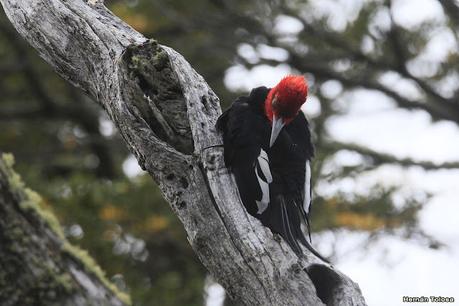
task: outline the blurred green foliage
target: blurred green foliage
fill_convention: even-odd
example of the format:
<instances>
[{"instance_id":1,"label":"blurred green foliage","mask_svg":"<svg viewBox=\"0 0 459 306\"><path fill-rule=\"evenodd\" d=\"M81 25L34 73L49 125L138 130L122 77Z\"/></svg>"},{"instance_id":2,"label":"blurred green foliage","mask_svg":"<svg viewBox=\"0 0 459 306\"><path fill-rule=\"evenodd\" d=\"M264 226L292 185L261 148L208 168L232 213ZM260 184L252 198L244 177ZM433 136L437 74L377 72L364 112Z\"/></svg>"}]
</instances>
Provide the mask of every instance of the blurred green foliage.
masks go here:
<instances>
[{"instance_id":1,"label":"blurred green foliage","mask_svg":"<svg viewBox=\"0 0 459 306\"><path fill-rule=\"evenodd\" d=\"M38 191L60 219L70 240L88 250L117 285L131 294L134 305L202 305L205 271L188 244L185 233L150 177L142 174L133 178L128 178L121 167L129 155L120 137L98 105L58 77L16 33L2 14L0 20L0 151L15 153L18 169L29 186ZM313 169L316 184L336 184L344 178L352 180L358 175L387 163L397 164L398 160L353 146L344 148L362 155L362 163L356 166L335 166L332 171L325 170L345 144L331 142L327 127L328 120L344 112L343 107L334 103L334 98L323 94L322 85L330 79L337 81L343 88L341 93L362 87L389 95L397 102L404 102L399 93L386 90L377 81L383 72L395 72L407 78L413 78L403 65L426 46L425 28L386 30L373 26L373 19L389 4L376 1L365 2L356 18L341 30L330 29L330 17L311 14L306 1L274 1L180 0L162 1L128 0L106 2L113 12L145 35L174 48L183 55L214 89L225 107L240 93L228 91L223 82L227 69L235 65L250 69L260 64L272 66L288 64L293 72L310 73L311 92L320 102L320 112L311 118L318 150ZM417 226L417 213L426 201L427 195L408 197L394 204L394 194L398 188L388 189L376 185L368 196L349 193L319 194L314 201L313 230L319 231L343 228L374 233L400 233L397 229L403 228L405 237L421 232ZM281 34L276 29L276 19L287 16L295 18L303 28L296 34ZM258 52L259 45L281 48L289 53L286 59L272 59ZM453 65L444 64L432 79L440 80L450 72ZM242 43L257 55L256 60L248 59L238 51ZM396 53L398 39L402 39L409 54ZM361 50L362 41L370 39L373 47L368 53ZM436 98L428 88L424 88L429 101ZM458 56L453 54L448 59L457 63Z\"/></svg>"}]
</instances>

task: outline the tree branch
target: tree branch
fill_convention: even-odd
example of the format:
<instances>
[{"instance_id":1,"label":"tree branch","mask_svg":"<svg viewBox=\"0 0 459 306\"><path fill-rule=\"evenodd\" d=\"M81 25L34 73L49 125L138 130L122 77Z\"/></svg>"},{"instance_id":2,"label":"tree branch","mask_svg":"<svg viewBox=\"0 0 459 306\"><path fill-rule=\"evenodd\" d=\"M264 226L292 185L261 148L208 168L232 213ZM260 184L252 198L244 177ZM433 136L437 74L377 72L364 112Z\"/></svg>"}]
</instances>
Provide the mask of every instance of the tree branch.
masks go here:
<instances>
[{"instance_id":1,"label":"tree branch","mask_svg":"<svg viewBox=\"0 0 459 306\"><path fill-rule=\"evenodd\" d=\"M387 61L383 57L373 58L354 47L348 42L342 39L337 35L329 31L314 27L306 20L298 16L293 9L284 4L282 7L282 12L295 18L301 22L304 28L304 32L314 37L324 41L330 45L345 52L344 56L334 56L333 60L346 59L365 64L367 70L373 74L382 72L393 71L399 74L403 77L414 82L424 91L426 98L423 102L412 101L403 97L395 91L377 82L365 79L359 79L354 77L344 76L325 67L318 68L319 71L328 71L328 77L334 75L336 79L351 87L356 87L360 86L380 91L395 100L399 107L410 109L421 109L427 112L435 119L442 119L449 120L459 123L459 107L454 103L456 99L454 98L449 99L444 97L425 81L411 73L406 67L409 59L405 49L406 42L403 41L401 33L402 29L397 26L391 17L391 28L388 34L394 57L398 61ZM315 63L316 61L301 56L295 50L284 45L280 45L279 47L288 49L290 54L297 58L290 63L294 66L298 63ZM451 14L457 13L458 9L450 0L442 0L442 5L451 9ZM268 33L264 33L272 42L276 42L275 37ZM451 8L456 7L456 12Z\"/></svg>"},{"instance_id":2,"label":"tree branch","mask_svg":"<svg viewBox=\"0 0 459 306\"><path fill-rule=\"evenodd\" d=\"M299 259L283 240L273 238L271 232L246 213L240 201L234 180L223 165L221 148L211 146L222 142L214 127L217 118L221 112L218 99L200 75L196 73L180 54L169 48L148 40L111 14L102 4L93 2L53 0L0 0L9 18L16 28L62 76L70 82L80 87L100 103L118 127L130 150L134 153L143 169L147 170L159 185L165 197L185 227L189 241L203 263L234 299L241 305L321 305L323 301L329 305L366 305L357 285L329 265L309 253Z\"/></svg>"},{"instance_id":3,"label":"tree branch","mask_svg":"<svg viewBox=\"0 0 459 306\"><path fill-rule=\"evenodd\" d=\"M336 151L341 150L348 150L356 152L367 157L371 158L374 164L378 165L383 164L394 164L399 165L404 167L417 166L424 168L426 170L454 169L459 169L459 162L446 162L437 164L429 161L418 161L408 158L398 158L392 155L379 152L370 149L356 144L339 142L334 141L332 142L327 142L327 141L321 144L324 148L328 148Z\"/></svg>"},{"instance_id":4,"label":"tree branch","mask_svg":"<svg viewBox=\"0 0 459 306\"><path fill-rule=\"evenodd\" d=\"M350 77L334 71L329 68L323 66L319 66L313 62L291 52L288 62L293 66L313 74L318 78L324 80L336 79L349 87L357 88L362 87L367 89L380 91L392 99L399 107L407 109L420 109L427 112L435 119L441 119L448 120L459 123L459 110L455 105L451 104L427 103L411 100L404 97L394 90L383 85L378 82L364 77L360 78Z\"/></svg>"},{"instance_id":5,"label":"tree branch","mask_svg":"<svg viewBox=\"0 0 459 306\"><path fill-rule=\"evenodd\" d=\"M451 22L455 25L456 29L456 31L459 31L459 5L453 0L438 0L442 6L445 14L449 17L450 21Z\"/></svg>"}]
</instances>

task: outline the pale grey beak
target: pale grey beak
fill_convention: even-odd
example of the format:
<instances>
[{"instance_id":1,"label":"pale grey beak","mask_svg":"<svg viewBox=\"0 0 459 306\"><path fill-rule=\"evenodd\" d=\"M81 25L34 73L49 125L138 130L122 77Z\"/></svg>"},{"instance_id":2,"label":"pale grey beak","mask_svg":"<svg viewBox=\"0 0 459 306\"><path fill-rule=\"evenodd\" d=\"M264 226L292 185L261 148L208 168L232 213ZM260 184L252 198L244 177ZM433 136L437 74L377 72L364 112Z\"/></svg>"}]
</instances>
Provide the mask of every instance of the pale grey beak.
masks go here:
<instances>
[{"instance_id":1,"label":"pale grey beak","mask_svg":"<svg viewBox=\"0 0 459 306\"><path fill-rule=\"evenodd\" d=\"M278 136L285 124L282 119L283 118L275 118L277 117L273 114L272 128L270 142L270 147L272 147L276 140Z\"/></svg>"}]
</instances>

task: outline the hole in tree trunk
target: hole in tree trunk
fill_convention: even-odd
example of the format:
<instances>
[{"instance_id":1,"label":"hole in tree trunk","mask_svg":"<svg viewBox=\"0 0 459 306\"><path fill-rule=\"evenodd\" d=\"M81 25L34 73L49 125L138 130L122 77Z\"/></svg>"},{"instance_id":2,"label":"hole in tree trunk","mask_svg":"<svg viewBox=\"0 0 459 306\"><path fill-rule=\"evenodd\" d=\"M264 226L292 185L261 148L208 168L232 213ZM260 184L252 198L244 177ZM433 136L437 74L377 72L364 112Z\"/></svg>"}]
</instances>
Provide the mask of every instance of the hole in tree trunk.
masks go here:
<instances>
[{"instance_id":1,"label":"hole in tree trunk","mask_svg":"<svg viewBox=\"0 0 459 306\"><path fill-rule=\"evenodd\" d=\"M316 289L317 294L324 304L329 305L330 302L334 293L334 291L341 282L340 276L334 271L328 267L324 265L314 264L305 269L308 274Z\"/></svg>"}]
</instances>

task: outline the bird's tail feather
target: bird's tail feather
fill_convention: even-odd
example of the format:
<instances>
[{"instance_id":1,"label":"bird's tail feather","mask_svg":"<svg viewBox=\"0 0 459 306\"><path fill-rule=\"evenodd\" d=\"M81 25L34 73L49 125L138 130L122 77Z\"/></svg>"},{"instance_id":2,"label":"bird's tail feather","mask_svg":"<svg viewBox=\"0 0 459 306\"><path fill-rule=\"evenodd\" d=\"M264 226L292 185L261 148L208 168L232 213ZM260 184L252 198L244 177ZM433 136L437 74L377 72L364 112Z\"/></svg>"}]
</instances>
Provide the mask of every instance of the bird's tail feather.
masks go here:
<instances>
[{"instance_id":1,"label":"bird's tail feather","mask_svg":"<svg viewBox=\"0 0 459 306\"><path fill-rule=\"evenodd\" d=\"M289 245L295 253L299 255L303 254L301 244L312 253L323 261L328 262L325 258L316 251L307 240L301 226L305 223L309 231L309 222L303 220L303 216L294 201L287 199L281 195L279 195L272 200L267 210L262 214L260 219L264 225L270 228L275 233L279 234Z\"/></svg>"}]
</instances>

